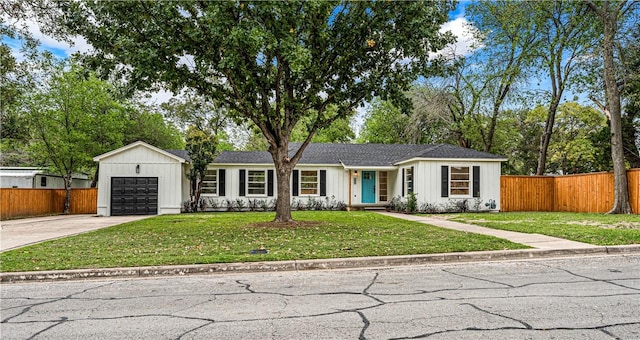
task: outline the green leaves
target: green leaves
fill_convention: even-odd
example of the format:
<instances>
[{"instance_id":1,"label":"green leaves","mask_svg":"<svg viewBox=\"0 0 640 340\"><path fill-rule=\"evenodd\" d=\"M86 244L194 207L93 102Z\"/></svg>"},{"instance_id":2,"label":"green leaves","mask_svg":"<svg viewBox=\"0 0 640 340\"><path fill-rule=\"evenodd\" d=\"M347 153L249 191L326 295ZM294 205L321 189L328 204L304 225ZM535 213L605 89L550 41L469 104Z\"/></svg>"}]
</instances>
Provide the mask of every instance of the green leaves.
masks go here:
<instances>
[{"instance_id":1,"label":"green leaves","mask_svg":"<svg viewBox=\"0 0 640 340\"><path fill-rule=\"evenodd\" d=\"M89 1L81 3L59 4L67 19L64 23L72 32L84 36L96 51L89 59L127 79L128 83L144 89L160 83L175 92L190 89L207 99L219 101L236 120L251 120L267 139L280 174L292 170L302 153L302 149L290 159L287 153L290 136L303 117L314 116L308 127L304 141L310 141L316 131L352 114L354 108L376 95L393 100L406 111L411 104L404 99L404 91L419 75L433 73L428 53L438 50L453 39L439 32L440 26L448 20L448 13L453 7L452 1L423 1L401 2L371 1L276 1L272 2L190 1ZM192 56L195 65L188 67L178 62L184 56ZM278 194L279 207L288 207L289 198ZM288 181L278 181L280 193L288 192ZM278 220L291 220L290 216L279 217L284 208L278 210ZM330 105L337 109L328 112Z\"/></svg>"},{"instance_id":2,"label":"green leaves","mask_svg":"<svg viewBox=\"0 0 640 340\"><path fill-rule=\"evenodd\" d=\"M123 138L122 131L124 127L124 122L121 109L112 98L110 94L110 86L105 82L99 80L92 74L86 74L84 69L72 64L67 71L62 63L52 70L54 73L43 89L31 93L25 105L33 131L32 151L41 164L64 176L92 167L94 156L120 146Z\"/></svg>"},{"instance_id":3,"label":"green leaves","mask_svg":"<svg viewBox=\"0 0 640 340\"><path fill-rule=\"evenodd\" d=\"M438 32L439 25L447 20L447 14L453 5L449 2L405 2L397 3L375 2L199 2L183 1L179 2L85 2L83 6L67 5L63 8L69 19L65 24L73 31L86 37L96 49L95 58L112 60L133 67L126 75L139 87L147 87L157 81L177 90L187 86L210 98L220 98L235 112L260 124L259 116L267 115L273 118L269 130L290 132L299 118L311 109L321 112L328 104L339 105L339 116L343 117L356 105L374 93L400 95L398 88L403 88L428 67L428 55L451 40ZM192 55L197 65L193 68L180 67L175 60L184 55Z\"/></svg>"}]
</instances>

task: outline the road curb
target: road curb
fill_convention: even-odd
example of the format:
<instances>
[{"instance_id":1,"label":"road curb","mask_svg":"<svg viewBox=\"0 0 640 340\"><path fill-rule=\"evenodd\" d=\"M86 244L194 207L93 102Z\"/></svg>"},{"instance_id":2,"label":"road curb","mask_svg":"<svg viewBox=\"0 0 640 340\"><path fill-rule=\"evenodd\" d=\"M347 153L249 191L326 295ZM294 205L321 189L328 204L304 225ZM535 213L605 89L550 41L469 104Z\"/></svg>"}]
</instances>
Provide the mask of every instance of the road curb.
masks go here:
<instances>
[{"instance_id":1,"label":"road curb","mask_svg":"<svg viewBox=\"0 0 640 340\"><path fill-rule=\"evenodd\" d=\"M420 255L365 257L328 259L281 261L207 264L118 268L85 269L69 270L0 273L0 283L13 283L37 281L64 281L113 278L133 278L179 276L228 273L269 272L369 268L453 263L495 261L577 256L584 255L619 255L640 253L640 245L626 245L622 246L597 247L570 249L534 249L448 253Z\"/></svg>"}]
</instances>

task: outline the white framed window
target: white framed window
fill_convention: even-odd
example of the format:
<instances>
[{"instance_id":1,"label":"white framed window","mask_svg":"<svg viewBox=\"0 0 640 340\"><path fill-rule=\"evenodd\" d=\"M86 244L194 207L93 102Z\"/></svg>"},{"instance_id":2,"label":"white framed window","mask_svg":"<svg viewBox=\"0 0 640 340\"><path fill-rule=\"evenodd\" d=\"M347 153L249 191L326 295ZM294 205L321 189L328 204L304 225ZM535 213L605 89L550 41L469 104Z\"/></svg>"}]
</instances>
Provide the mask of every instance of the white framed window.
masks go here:
<instances>
[{"instance_id":1,"label":"white framed window","mask_svg":"<svg viewBox=\"0 0 640 340\"><path fill-rule=\"evenodd\" d=\"M317 170L300 170L300 195L319 195L319 176Z\"/></svg>"},{"instance_id":2,"label":"white framed window","mask_svg":"<svg viewBox=\"0 0 640 340\"><path fill-rule=\"evenodd\" d=\"M380 202L384 202L388 201L388 172L386 171L380 171L379 174L379 200Z\"/></svg>"},{"instance_id":3,"label":"white framed window","mask_svg":"<svg viewBox=\"0 0 640 340\"><path fill-rule=\"evenodd\" d=\"M204 177L202 187L201 194L208 195L217 195L218 177L218 169L206 169Z\"/></svg>"},{"instance_id":4,"label":"white framed window","mask_svg":"<svg viewBox=\"0 0 640 340\"><path fill-rule=\"evenodd\" d=\"M411 193L414 191L413 180L413 167L408 167L404 169L405 173L404 180L405 178L404 185L404 189L405 194Z\"/></svg>"},{"instance_id":5,"label":"white framed window","mask_svg":"<svg viewBox=\"0 0 640 340\"><path fill-rule=\"evenodd\" d=\"M450 166L450 179L449 188L451 196L470 196L470 166Z\"/></svg>"},{"instance_id":6,"label":"white framed window","mask_svg":"<svg viewBox=\"0 0 640 340\"><path fill-rule=\"evenodd\" d=\"M247 170L247 195L266 195L266 170Z\"/></svg>"}]
</instances>

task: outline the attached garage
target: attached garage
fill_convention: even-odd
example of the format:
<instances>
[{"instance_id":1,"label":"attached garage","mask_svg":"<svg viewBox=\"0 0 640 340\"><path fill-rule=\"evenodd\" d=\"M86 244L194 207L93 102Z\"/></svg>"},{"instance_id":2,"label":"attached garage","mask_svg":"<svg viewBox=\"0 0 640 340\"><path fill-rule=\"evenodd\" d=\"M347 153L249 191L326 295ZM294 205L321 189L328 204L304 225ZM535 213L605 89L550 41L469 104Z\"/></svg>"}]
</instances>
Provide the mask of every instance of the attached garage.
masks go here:
<instances>
[{"instance_id":1,"label":"attached garage","mask_svg":"<svg viewBox=\"0 0 640 340\"><path fill-rule=\"evenodd\" d=\"M184 151L176 151L159 149L143 142L137 142L94 158L99 164L98 199L97 205L98 215L106 216L129 215L148 215L181 213L182 202L188 200L189 188L186 172L188 165L188 157Z\"/></svg>"}]
</instances>

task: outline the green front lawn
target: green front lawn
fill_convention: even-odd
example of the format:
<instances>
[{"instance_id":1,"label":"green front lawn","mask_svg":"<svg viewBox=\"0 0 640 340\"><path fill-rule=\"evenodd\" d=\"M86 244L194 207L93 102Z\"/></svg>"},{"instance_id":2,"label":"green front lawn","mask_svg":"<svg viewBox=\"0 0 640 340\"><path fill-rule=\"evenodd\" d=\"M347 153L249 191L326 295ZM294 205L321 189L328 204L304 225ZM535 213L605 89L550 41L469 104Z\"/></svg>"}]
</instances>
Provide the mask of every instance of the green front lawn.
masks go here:
<instances>
[{"instance_id":1,"label":"green front lawn","mask_svg":"<svg viewBox=\"0 0 640 340\"><path fill-rule=\"evenodd\" d=\"M492 237L443 229L419 223L397 219L369 212L353 212L303 211L292 214L300 224L274 227L264 223L273 219L274 213L208 213L169 215L160 216L0 253L0 266L2 272L64 269L120 267L258 261L291 260L392 255L421 254L529 248L505 240ZM261 248L269 249L269 254L253 255L249 251Z\"/></svg>"},{"instance_id":2,"label":"green front lawn","mask_svg":"<svg viewBox=\"0 0 640 340\"><path fill-rule=\"evenodd\" d=\"M506 230L527 233L537 233L597 245L615 245L640 244L640 215L615 215L591 213L577 213L559 212L555 213L537 212L511 212L507 213L470 213L451 215L450 219L461 222L469 223L496 229Z\"/></svg>"}]
</instances>

